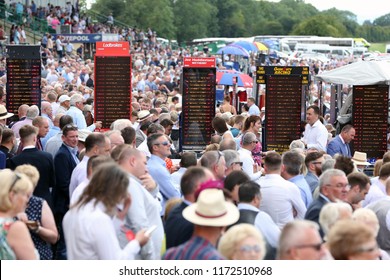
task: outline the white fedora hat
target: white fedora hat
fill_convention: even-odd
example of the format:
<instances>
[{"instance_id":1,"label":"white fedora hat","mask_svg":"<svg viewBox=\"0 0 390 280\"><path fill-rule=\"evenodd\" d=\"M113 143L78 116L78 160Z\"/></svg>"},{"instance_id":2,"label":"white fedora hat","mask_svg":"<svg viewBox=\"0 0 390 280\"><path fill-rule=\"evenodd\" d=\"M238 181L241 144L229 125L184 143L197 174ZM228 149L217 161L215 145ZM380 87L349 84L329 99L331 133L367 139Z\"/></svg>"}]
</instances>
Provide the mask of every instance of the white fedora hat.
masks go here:
<instances>
[{"instance_id":1,"label":"white fedora hat","mask_svg":"<svg viewBox=\"0 0 390 280\"><path fill-rule=\"evenodd\" d=\"M357 165L370 165L370 164L367 160L367 154L363 152L361 152L355 151L353 156L352 161Z\"/></svg>"},{"instance_id":2,"label":"white fedora hat","mask_svg":"<svg viewBox=\"0 0 390 280\"><path fill-rule=\"evenodd\" d=\"M4 105L0 105L0 120L2 119L6 119L13 116L14 115L13 113L9 113Z\"/></svg>"},{"instance_id":3,"label":"white fedora hat","mask_svg":"<svg viewBox=\"0 0 390 280\"><path fill-rule=\"evenodd\" d=\"M239 218L239 211L235 205L225 200L222 190L218 189L204 189L200 194L198 198L197 202L187 207L183 211L183 217L187 220L196 225L218 227L230 225L236 222Z\"/></svg>"}]
</instances>

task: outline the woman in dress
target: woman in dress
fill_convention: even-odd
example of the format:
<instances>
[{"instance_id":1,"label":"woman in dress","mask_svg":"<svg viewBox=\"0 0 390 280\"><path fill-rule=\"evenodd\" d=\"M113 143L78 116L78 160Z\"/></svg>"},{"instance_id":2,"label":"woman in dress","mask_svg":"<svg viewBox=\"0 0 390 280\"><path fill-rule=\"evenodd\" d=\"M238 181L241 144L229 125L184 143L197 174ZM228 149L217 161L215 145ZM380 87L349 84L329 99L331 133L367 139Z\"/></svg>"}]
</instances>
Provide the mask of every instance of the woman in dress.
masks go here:
<instances>
[{"instance_id":1,"label":"woman in dress","mask_svg":"<svg viewBox=\"0 0 390 280\"><path fill-rule=\"evenodd\" d=\"M262 153L261 134L260 135L261 127L261 119L259 116L253 115L248 117L245 121L244 125L243 134L247 132L251 132L255 134L258 142L257 142L255 147L252 151L252 155L254 160L257 165L261 166L262 162L261 155L262 157Z\"/></svg>"},{"instance_id":2,"label":"woman in dress","mask_svg":"<svg viewBox=\"0 0 390 280\"><path fill-rule=\"evenodd\" d=\"M144 230L140 231L135 235L127 231L126 235L130 241L123 249L119 245L113 220L115 216L120 219L124 219L130 204L130 197L127 190L129 183L128 175L115 163L105 163L98 167L94 173L88 185L77 202L72 206L63 219L63 225L67 251L67 256L69 260L81 259L90 260L103 259L107 260L134 259L135 255L139 253L140 249L149 239Z\"/></svg>"},{"instance_id":3,"label":"woman in dress","mask_svg":"<svg viewBox=\"0 0 390 280\"><path fill-rule=\"evenodd\" d=\"M0 192L0 240L1 244L0 249L1 259L37 260L37 256L31 236L25 223L13 219L18 213L22 212L26 209L27 203L32 194L33 186L29 179L25 175L16 173L8 169L0 170L0 179L1 183Z\"/></svg>"},{"instance_id":4,"label":"woman in dress","mask_svg":"<svg viewBox=\"0 0 390 280\"><path fill-rule=\"evenodd\" d=\"M219 106L220 113L230 112L232 115L236 115L237 113L235 108L233 107L235 106L230 105L231 99L229 95L225 95L224 98L223 103Z\"/></svg>"},{"instance_id":5,"label":"woman in dress","mask_svg":"<svg viewBox=\"0 0 390 280\"><path fill-rule=\"evenodd\" d=\"M46 201L39 197L33 195L30 198L25 212L17 214L20 221L25 222L30 231L31 237L38 252L41 260L49 260L53 259L53 254L51 246L57 242L59 236L52 211ZM35 188L39 179L39 171L32 165L25 164L17 167L15 171L25 175L30 179L34 187Z\"/></svg>"}]
</instances>

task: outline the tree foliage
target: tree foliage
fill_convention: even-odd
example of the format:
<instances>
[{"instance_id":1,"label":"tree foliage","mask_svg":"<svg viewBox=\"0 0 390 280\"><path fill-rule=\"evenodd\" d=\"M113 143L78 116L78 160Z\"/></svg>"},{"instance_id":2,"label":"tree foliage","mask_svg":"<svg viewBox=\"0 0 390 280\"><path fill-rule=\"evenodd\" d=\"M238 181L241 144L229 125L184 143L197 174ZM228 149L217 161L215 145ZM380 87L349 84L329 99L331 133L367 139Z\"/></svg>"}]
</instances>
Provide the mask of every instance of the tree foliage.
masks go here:
<instances>
[{"instance_id":1,"label":"tree foliage","mask_svg":"<svg viewBox=\"0 0 390 280\"><path fill-rule=\"evenodd\" d=\"M310 4L306 4L303 0L282 0L278 2L270 2L263 0L256 1L251 0L124 0L99 0L92 6L92 10L106 17L112 11L114 18L130 26L145 30L150 27L157 32L158 36L185 42L195 38L214 37L247 37L259 35L310 35L344 37L363 37L372 42L389 40L390 36L390 14L383 15L372 22L367 21L359 26L356 15L349 11L338 10L334 8L321 12Z\"/></svg>"}]
</instances>

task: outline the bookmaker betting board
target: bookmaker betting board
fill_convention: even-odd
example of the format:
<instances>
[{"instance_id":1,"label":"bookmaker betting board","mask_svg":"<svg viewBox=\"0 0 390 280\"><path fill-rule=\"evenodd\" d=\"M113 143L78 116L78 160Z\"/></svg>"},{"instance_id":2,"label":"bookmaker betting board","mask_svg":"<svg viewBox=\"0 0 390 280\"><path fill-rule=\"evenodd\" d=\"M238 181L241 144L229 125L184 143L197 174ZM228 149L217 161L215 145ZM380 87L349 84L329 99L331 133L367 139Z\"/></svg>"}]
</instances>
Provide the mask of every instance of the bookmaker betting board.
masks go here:
<instances>
[{"instance_id":1,"label":"bookmaker betting board","mask_svg":"<svg viewBox=\"0 0 390 280\"><path fill-rule=\"evenodd\" d=\"M130 119L131 115L131 60L129 52L129 46L128 42L97 42L95 60L95 98L94 102L95 110L95 120L102 121L102 129L109 129L112 122L118 119Z\"/></svg>"},{"instance_id":2,"label":"bookmaker betting board","mask_svg":"<svg viewBox=\"0 0 390 280\"><path fill-rule=\"evenodd\" d=\"M388 109L389 89L388 85L372 85L368 86L353 86L353 100L352 119L353 125L356 131L356 135L352 142L352 147L354 151L365 152L368 158L373 159L382 158L383 154L387 151L387 139L388 117Z\"/></svg>"},{"instance_id":3,"label":"bookmaker betting board","mask_svg":"<svg viewBox=\"0 0 390 280\"><path fill-rule=\"evenodd\" d=\"M7 74L7 82L6 87L7 91L6 102L8 111L17 115L17 112L20 105L24 104L40 106L41 100L41 67L40 46L30 46L8 45L7 50L8 56L6 64Z\"/></svg>"},{"instance_id":4,"label":"bookmaker betting board","mask_svg":"<svg viewBox=\"0 0 390 280\"><path fill-rule=\"evenodd\" d=\"M287 151L292 140L299 139L301 132L301 112L304 111L304 101L302 87L308 85L308 77L309 71L308 67L291 67L269 66L257 66L257 84L266 84L266 108L264 137L263 150L267 151L274 150L279 153Z\"/></svg>"},{"instance_id":5,"label":"bookmaker betting board","mask_svg":"<svg viewBox=\"0 0 390 280\"><path fill-rule=\"evenodd\" d=\"M186 151L203 151L210 142L213 129L211 124L215 114L216 75L215 58L190 58L184 59L184 66L182 74L182 93L183 99L181 123L182 121L181 138L181 150Z\"/></svg>"}]
</instances>

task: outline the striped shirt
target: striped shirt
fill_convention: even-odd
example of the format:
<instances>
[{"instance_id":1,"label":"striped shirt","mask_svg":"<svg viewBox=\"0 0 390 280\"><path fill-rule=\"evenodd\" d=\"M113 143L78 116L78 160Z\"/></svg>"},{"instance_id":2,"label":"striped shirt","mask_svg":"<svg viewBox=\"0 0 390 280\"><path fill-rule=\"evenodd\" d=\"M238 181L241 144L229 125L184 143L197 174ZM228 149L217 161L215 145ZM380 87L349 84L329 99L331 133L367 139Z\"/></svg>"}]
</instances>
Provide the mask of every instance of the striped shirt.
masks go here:
<instances>
[{"instance_id":1,"label":"striped shirt","mask_svg":"<svg viewBox=\"0 0 390 280\"><path fill-rule=\"evenodd\" d=\"M163 257L164 260L223 260L225 259L208 240L198 236L193 236L191 239L179 246L171 248L167 251Z\"/></svg>"}]
</instances>

